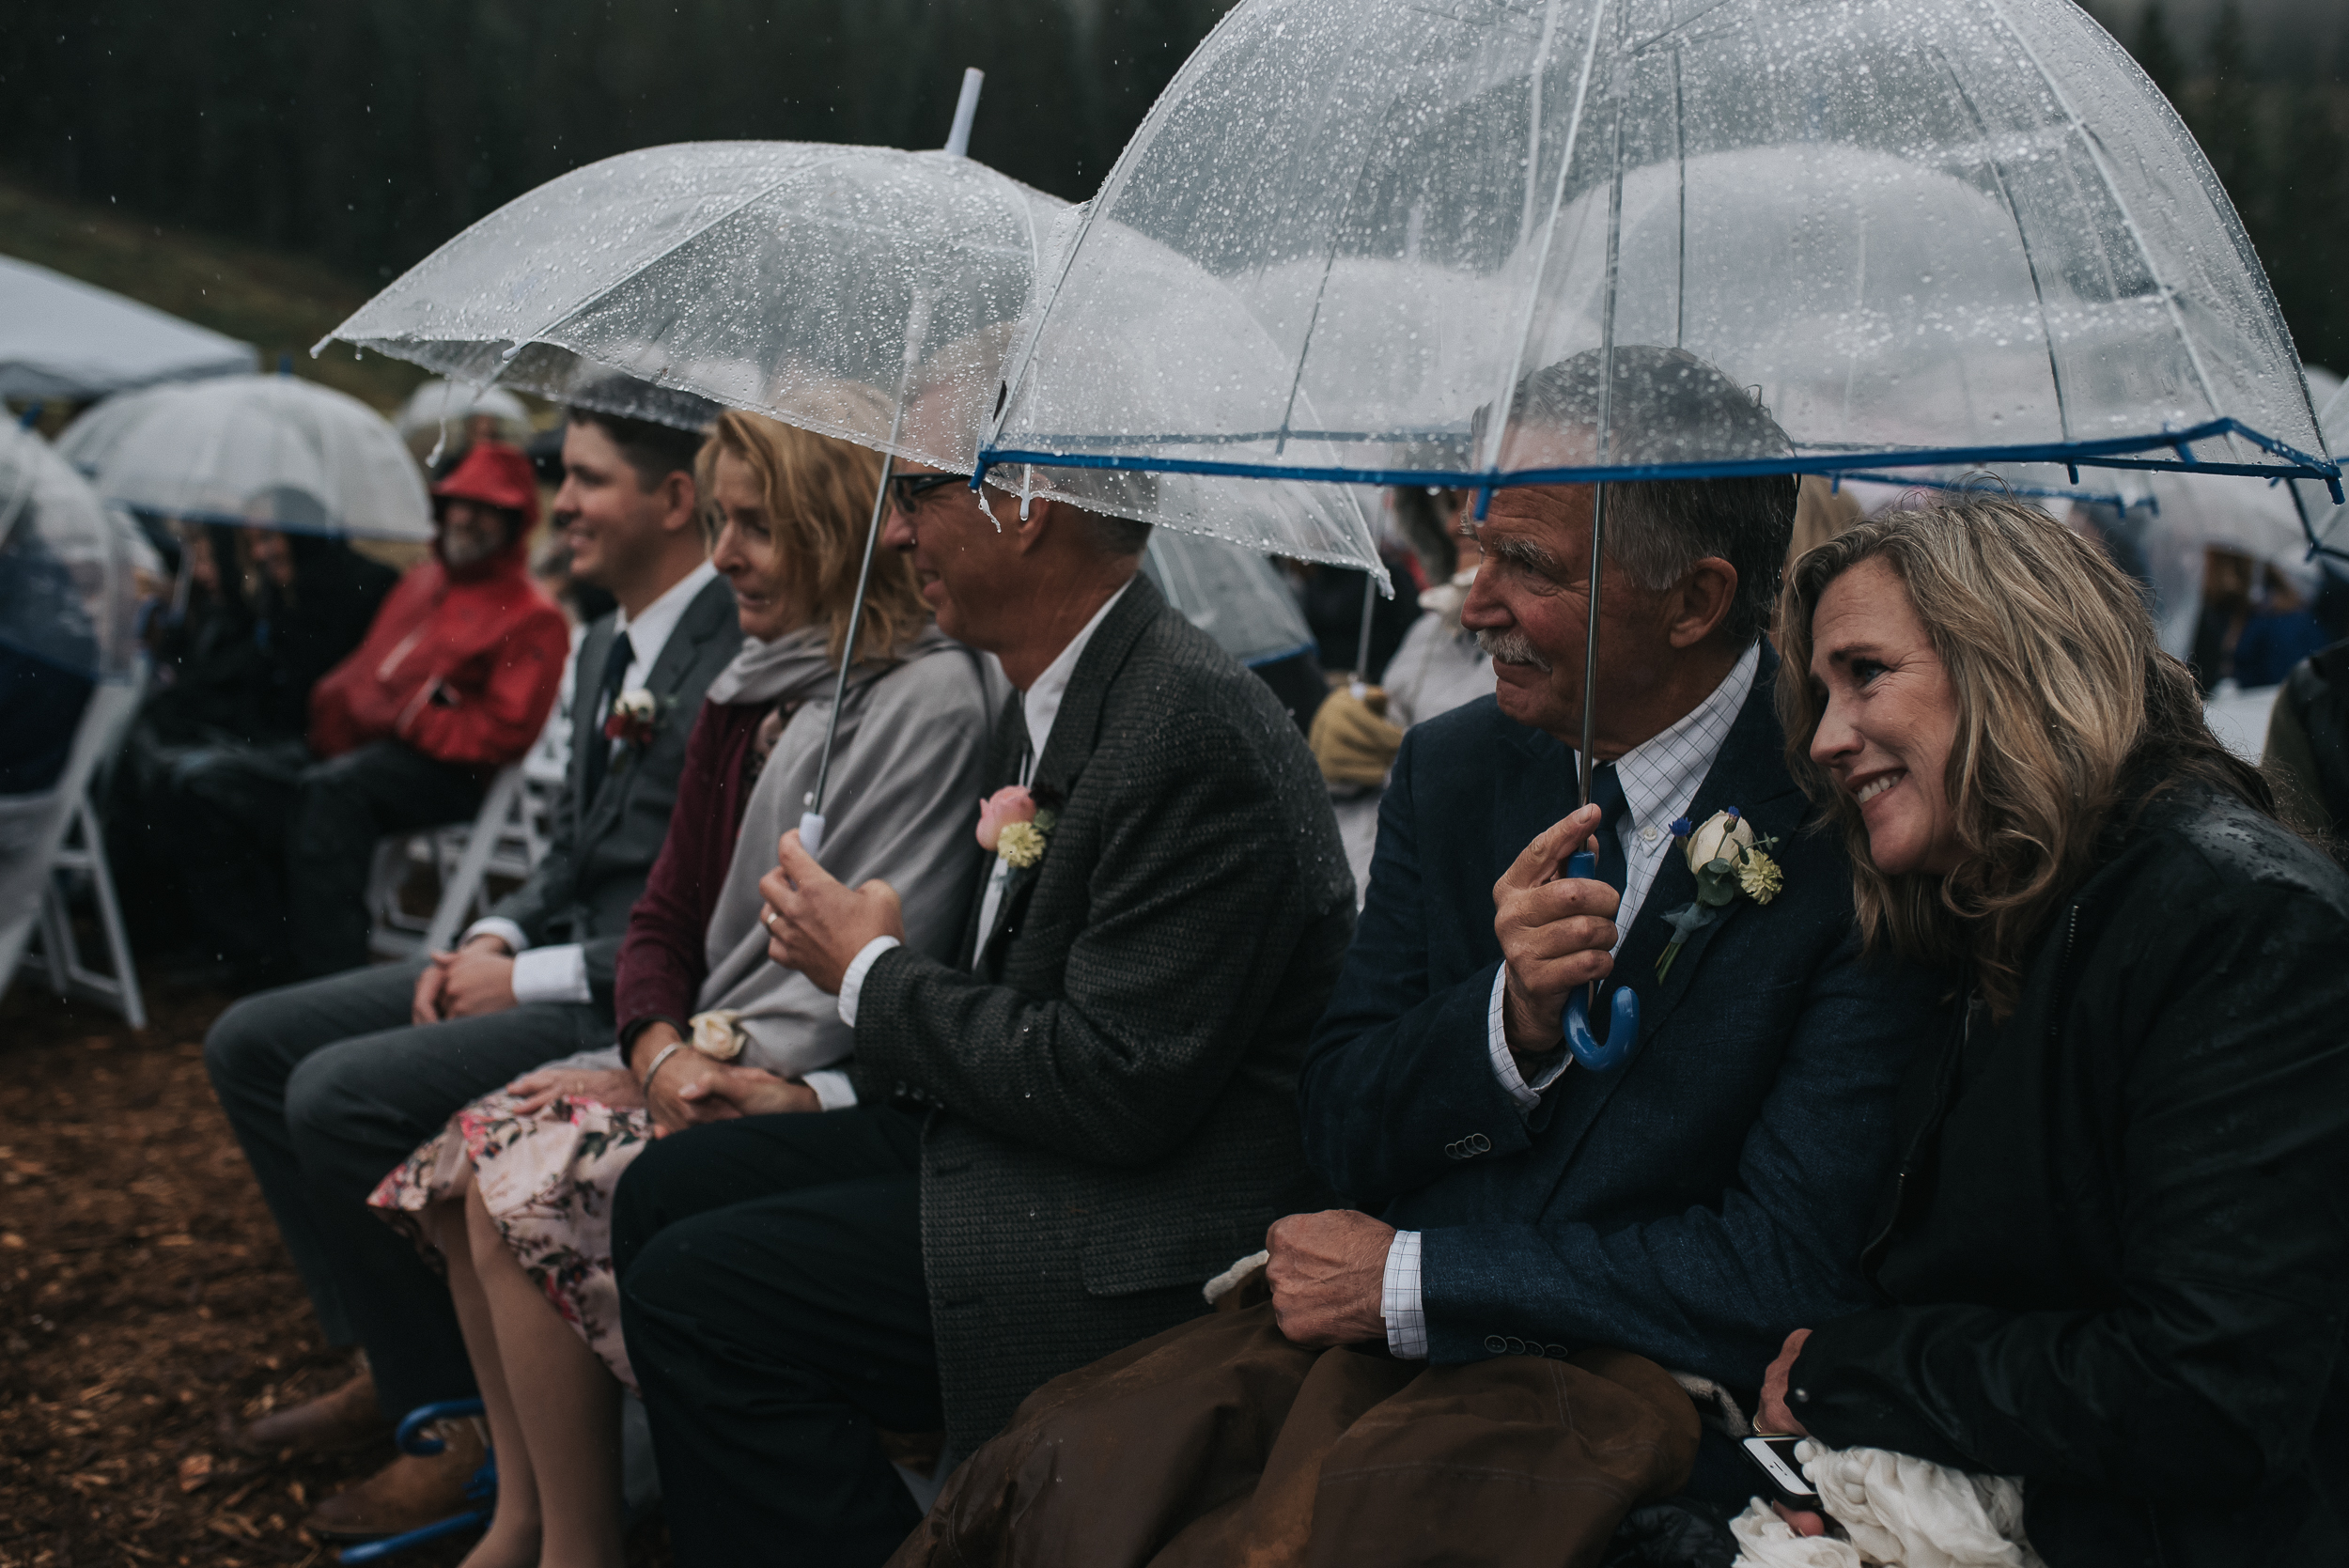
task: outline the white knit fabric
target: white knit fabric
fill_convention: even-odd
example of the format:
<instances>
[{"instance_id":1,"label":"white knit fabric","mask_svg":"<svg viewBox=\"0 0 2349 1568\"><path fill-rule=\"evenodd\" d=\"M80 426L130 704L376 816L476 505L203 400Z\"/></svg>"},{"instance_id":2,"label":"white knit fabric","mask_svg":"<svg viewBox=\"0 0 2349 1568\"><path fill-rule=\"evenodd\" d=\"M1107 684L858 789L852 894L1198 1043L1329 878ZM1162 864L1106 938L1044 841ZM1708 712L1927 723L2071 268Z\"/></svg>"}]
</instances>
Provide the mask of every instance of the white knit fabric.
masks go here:
<instances>
[{"instance_id":1,"label":"white knit fabric","mask_svg":"<svg viewBox=\"0 0 2349 1568\"><path fill-rule=\"evenodd\" d=\"M2024 1536L2022 1487L2012 1478L1970 1475L1914 1457L1874 1449L1832 1451L1808 1441L1795 1450L1804 1472L1849 1539L1798 1536L1758 1498L1731 1525L1740 1545L1738 1568L2046 1568Z\"/></svg>"}]
</instances>

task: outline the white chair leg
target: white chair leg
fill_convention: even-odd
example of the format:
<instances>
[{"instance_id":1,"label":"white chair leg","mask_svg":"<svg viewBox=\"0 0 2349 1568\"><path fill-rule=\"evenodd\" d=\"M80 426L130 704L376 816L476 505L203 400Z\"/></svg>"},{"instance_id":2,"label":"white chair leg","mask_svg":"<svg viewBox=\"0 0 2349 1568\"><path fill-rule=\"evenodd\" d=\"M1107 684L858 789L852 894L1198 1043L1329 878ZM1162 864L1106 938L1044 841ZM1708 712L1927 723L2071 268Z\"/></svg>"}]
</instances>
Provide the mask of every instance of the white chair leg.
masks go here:
<instances>
[{"instance_id":1,"label":"white chair leg","mask_svg":"<svg viewBox=\"0 0 2349 1568\"><path fill-rule=\"evenodd\" d=\"M523 786L520 768L509 767L499 772L471 830L454 875L447 880L425 939L426 952L443 951L453 942L482 885L488 862L496 848L500 833Z\"/></svg>"},{"instance_id":2,"label":"white chair leg","mask_svg":"<svg viewBox=\"0 0 2349 1568\"><path fill-rule=\"evenodd\" d=\"M86 795L79 806L96 901L108 949L119 1009L132 1028L145 1029L148 1018L128 938L97 819Z\"/></svg>"}]
</instances>

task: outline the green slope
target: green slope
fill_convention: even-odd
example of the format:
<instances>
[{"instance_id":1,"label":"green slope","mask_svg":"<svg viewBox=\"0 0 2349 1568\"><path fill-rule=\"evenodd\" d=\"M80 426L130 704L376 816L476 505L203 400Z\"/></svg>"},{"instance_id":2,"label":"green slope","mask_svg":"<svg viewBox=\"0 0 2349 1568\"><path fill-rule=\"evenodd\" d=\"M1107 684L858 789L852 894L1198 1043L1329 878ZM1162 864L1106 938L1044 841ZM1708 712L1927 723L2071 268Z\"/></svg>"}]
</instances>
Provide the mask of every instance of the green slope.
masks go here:
<instances>
[{"instance_id":1,"label":"green slope","mask_svg":"<svg viewBox=\"0 0 2349 1568\"><path fill-rule=\"evenodd\" d=\"M0 253L53 269L257 345L264 370L275 368L281 353L290 353L295 374L339 388L391 412L424 377L422 370L375 354L354 361L352 349L336 345L313 361L308 349L370 296L371 287L313 262L188 230L148 223L117 207L67 202L0 178Z\"/></svg>"}]
</instances>

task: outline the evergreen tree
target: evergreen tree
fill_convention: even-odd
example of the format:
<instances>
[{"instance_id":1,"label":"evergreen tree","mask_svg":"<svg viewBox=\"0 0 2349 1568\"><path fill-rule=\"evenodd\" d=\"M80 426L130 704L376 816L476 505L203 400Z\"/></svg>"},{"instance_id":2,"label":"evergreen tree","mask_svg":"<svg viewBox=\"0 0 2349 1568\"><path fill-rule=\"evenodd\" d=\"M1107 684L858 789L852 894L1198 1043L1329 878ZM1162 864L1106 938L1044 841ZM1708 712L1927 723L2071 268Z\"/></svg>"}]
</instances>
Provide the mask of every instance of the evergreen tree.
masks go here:
<instances>
[{"instance_id":1,"label":"evergreen tree","mask_svg":"<svg viewBox=\"0 0 2349 1568\"><path fill-rule=\"evenodd\" d=\"M2303 360L2349 372L2349 135L2343 132L2340 89L2320 80L2295 88L2276 164L2274 240L2264 251L2272 283Z\"/></svg>"},{"instance_id":2,"label":"evergreen tree","mask_svg":"<svg viewBox=\"0 0 2349 1568\"><path fill-rule=\"evenodd\" d=\"M2147 0L2139 20L2136 40L2130 51L2151 80L2175 106L2182 103L2181 94L2185 78L2184 68L2171 39L2162 0Z\"/></svg>"}]
</instances>

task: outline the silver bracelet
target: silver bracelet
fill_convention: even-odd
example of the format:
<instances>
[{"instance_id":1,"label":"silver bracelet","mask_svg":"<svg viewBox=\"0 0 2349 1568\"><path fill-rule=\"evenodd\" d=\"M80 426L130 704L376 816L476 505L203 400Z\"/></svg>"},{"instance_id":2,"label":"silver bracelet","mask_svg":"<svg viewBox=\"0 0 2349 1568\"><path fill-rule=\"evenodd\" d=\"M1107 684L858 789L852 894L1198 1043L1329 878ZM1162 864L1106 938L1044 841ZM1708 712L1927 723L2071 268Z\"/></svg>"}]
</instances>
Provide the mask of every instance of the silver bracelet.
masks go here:
<instances>
[{"instance_id":1,"label":"silver bracelet","mask_svg":"<svg viewBox=\"0 0 2349 1568\"><path fill-rule=\"evenodd\" d=\"M648 1096L650 1084L660 1069L670 1058L684 1048L684 1041L674 1041L660 1050L640 1080L640 1087Z\"/></svg>"}]
</instances>

